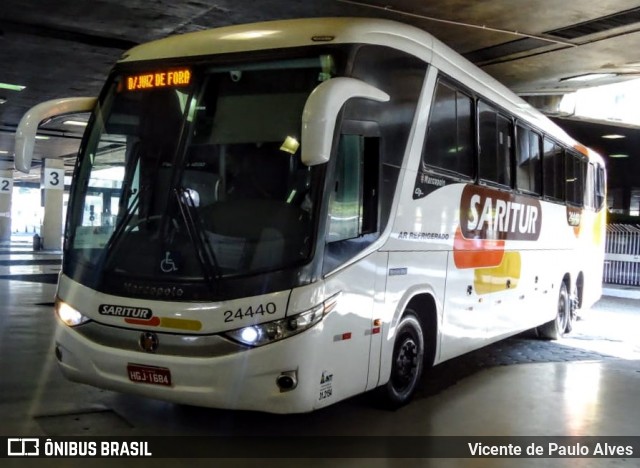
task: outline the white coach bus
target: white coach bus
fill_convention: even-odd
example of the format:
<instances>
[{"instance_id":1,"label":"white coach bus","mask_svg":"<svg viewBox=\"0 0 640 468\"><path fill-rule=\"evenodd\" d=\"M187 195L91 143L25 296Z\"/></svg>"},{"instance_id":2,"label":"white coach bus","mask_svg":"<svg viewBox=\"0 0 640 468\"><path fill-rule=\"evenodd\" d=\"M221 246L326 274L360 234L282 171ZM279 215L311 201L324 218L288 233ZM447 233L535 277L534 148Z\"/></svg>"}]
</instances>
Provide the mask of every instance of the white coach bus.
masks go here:
<instances>
[{"instance_id":1,"label":"white coach bus","mask_svg":"<svg viewBox=\"0 0 640 468\"><path fill-rule=\"evenodd\" d=\"M422 30L385 20L340 18L291 20L234 26L171 37L135 47L116 63L99 98L72 98L41 103L24 116L17 133L16 166L28 171L37 125L49 117L92 110L77 160L66 221L63 267L57 288L55 352L62 372L69 379L112 390L186 404L281 413L311 411L372 389L392 407L408 403L425 368L517 333L536 328L541 337L554 340L570 330L576 313L600 297L603 261L605 176L602 158L577 144L554 124L499 83Z\"/></svg>"}]
</instances>

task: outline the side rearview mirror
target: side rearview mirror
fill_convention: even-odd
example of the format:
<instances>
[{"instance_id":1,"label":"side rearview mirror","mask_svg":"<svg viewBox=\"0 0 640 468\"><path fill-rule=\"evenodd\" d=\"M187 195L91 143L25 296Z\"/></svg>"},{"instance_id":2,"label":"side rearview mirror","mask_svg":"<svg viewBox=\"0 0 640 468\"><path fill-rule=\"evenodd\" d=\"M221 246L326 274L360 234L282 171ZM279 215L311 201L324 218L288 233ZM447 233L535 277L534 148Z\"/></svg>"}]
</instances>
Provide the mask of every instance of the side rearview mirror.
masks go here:
<instances>
[{"instance_id":1,"label":"side rearview mirror","mask_svg":"<svg viewBox=\"0 0 640 468\"><path fill-rule=\"evenodd\" d=\"M30 169L34 150L36 133L40 124L46 119L67 114L71 114L91 111L94 109L97 99L86 97L76 97L59 99L44 102L33 107L23 116L16 130L15 153L14 163L16 170L24 173L28 173Z\"/></svg>"},{"instance_id":2,"label":"side rearview mirror","mask_svg":"<svg viewBox=\"0 0 640 468\"><path fill-rule=\"evenodd\" d=\"M329 162L337 117L344 104L352 98L362 98L386 103L391 98L388 94L375 87L355 78L339 77L327 80L316 87L306 101L302 116L302 147L301 160L305 165L311 166Z\"/></svg>"}]
</instances>

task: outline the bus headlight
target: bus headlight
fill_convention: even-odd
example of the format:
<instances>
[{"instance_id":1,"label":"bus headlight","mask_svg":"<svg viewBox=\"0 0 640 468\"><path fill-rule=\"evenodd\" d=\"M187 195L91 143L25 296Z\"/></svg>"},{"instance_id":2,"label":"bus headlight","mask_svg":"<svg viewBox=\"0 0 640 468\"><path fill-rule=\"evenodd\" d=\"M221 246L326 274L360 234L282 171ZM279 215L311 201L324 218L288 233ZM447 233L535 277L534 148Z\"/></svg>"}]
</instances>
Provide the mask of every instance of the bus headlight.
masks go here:
<instances>
[{"instance_id":1,"label":"bus headlight","mask_svg":"<svg viewBox=\"0 0 640 468\"><path fill-rule=\"evenodd\" d=\"M224 334L228 337L245 345L255 347L260 346L292 336L310 328L321 321L325 315L335 308L337 301L337 294L323 303L307 311L278 320L229 331Z\"/></svg>"},{"instance_id":2,"label":"bus headlight","mask_svg":"<svg viewBox=\"0 0 640 468\"><path fill-rule=\"evenodd\" d=\"M85 316L65 302L59 299L56 299L54 308L57 315L65 324L71 327L79 325L91 320Z\"/></svg>"}]
</instances>

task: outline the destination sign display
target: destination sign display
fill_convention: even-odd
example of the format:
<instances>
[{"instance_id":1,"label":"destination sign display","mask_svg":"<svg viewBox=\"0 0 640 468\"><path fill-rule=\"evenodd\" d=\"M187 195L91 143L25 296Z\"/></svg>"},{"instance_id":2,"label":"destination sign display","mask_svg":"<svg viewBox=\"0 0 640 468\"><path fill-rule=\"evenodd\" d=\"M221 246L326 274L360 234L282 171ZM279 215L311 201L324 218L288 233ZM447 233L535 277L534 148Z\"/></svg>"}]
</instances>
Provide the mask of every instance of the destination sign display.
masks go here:
<instances>
[{"instance_id":1,"label":"destination sign display","mask_svg":"<svg viewBox=\"0 0 640 468\"><path fill-rule=\"evenodd\" d=\"M125 82L125 89L128 91L145 90L161 88L187 86L190 84L192 76L191 70L187 69L174 69L174 70L150 72L127 76Z\"/></svg>"}]
</instances>

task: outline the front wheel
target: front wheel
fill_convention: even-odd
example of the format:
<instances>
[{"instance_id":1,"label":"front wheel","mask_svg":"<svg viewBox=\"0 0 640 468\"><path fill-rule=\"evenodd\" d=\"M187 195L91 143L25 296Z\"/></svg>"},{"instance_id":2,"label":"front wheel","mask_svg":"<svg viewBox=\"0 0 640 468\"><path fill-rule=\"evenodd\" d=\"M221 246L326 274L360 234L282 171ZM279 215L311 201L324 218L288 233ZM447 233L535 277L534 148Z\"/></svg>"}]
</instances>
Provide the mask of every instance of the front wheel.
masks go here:
<instances>
[{"instance_id":1,"label":"front wheel","mask_svg":"<svg viewBox=\"0 0 640 468\"><path fill-rule=\"evenodd\" d=\"M555 319L538 327L538 331L539 337L543 339L554 340L560 339L564 335L567 330L569 319L570 321L571 308L566 283L562 282L560 288L557 306L557 313Z\"/></svg>"},{"instance_id":2,"label":"front wheel","mask_svg":"<svg viewBox=\"0 0 640 468\"><path fill-rule=\"evenodd\" d=\"M390 378L387 384L377 389L379 399L384 406L391 409L396 409L408 403L414 394L420 380L424 365L424 338L422 328L416 314L411 310L407 310L398 325L394 345Z\"/></svg>"}]
</instances>

